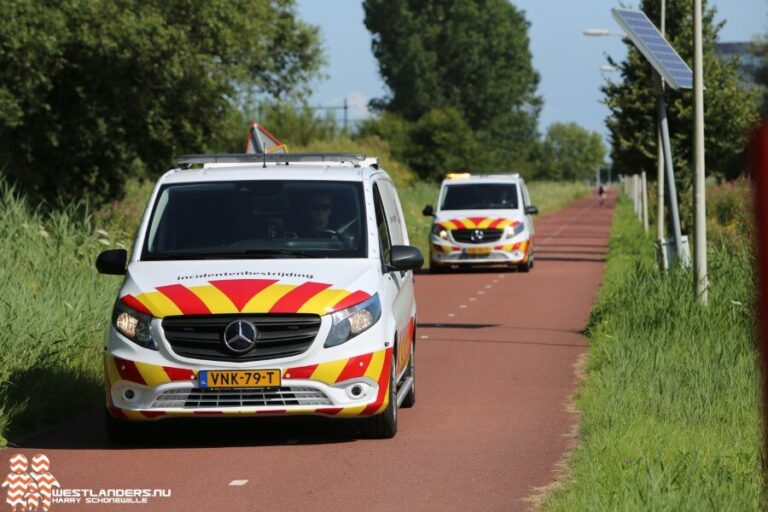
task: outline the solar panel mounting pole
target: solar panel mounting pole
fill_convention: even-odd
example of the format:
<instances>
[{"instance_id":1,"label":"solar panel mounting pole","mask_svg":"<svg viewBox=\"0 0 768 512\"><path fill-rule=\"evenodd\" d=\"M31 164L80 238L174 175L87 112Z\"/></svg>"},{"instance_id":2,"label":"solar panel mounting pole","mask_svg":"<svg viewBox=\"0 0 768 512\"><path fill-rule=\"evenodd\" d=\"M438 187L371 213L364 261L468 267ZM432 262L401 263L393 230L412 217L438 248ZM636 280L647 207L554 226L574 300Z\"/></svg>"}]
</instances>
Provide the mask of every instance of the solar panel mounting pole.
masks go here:
<instances>
[{"instance_id":1,"label":"solar panel mounting pole","mask_svg":"<svg viewBox=\"0 0 768 512\"><path fill-rule=\"evenodd\" d=\"M660 123L657 123L657 239L661 245L665 237L664 194L664 154L662 144L662 136L660 128ZM666 17L666 0L661 0L661 26L660 30L662 37L665 37ZM661 79L661 94L663 94L664 83Z\"/></svg>"},{"instance_id":2,"label":"solar panel mounting pole","mask_svg":"<svg viewBox=\"0 0 768 512\"><path fill-rule=\"evenodd\" d=\"M708 298L707 256L706 249L705 174L703 74L702 16L702 0L694 0L694 69L693 73L694 95L694 200L695 204L694 229L694 270L696 294L702 304L707 304Z\"/></svg>"},{"instance_id":3,"label":"solar panel mounting pole","mask_svg":"<svg viewBox=\"0 0 768 512\"><path fill-rule=\"evenodd\" d=\"M684 250L679 218L676 189L672 163L666 104L662 87L662 80L673 89L691 89L693 85L693 74L688 66L650 20L644 12L639 10L613 8L611 11L614 18L634 45L653 67L655 71L654 78L658 91L657 113L662 139L670 213L678 263L685 265L689 264L688 255Z\"/></svg>"},{"instance_id":4,"label":"solar panel mounting pole","mask_svg":"<svg viewBox=\"0 0 768 512\"><path fill-rule=\"evenodd\" d=\"M658 99L657 100L657 107L658 129L662 144L664 167L666 172L666 176L668 199L673 236L675 241L676 254L679 259L684 257L678 206L670 139L667 114L667 110L661 76L654 71L654 76L657 86Z\"/></svg>"}]
</instances>

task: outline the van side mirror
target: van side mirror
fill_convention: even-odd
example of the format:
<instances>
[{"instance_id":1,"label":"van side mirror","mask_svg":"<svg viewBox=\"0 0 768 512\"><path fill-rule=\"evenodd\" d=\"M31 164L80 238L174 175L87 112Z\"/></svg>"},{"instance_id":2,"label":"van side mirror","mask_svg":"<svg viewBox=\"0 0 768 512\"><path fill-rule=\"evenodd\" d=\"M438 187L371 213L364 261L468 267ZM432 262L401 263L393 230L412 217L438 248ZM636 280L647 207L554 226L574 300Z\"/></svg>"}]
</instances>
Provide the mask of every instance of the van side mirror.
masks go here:
<instances>
[{"instance_id":1,"label":"van side mirror","mask_svg":"<svg viewBox=\"0 0 768 512\"><path fill-rule=\"evenodd\" d=\"M412 246L398 245L393 245L391 248L390 261L388 267L392 270L401 270L399 271L415 270L421 268L424 262L424 258L421 252L418 248Z\"/></svg>"},{"instance_id":2,"label":"van side mirror","mask_svg":"<svg viewBox=\"0 0 768 512\"><path fill-rule=\"evenodd\" d=\"M425 216L434 216L434 211L432 205L426 205L421 213Z\"/></svg>"},{"instance_id":3,"label":"van side mirror","mask_svg":"<svg viewBox=\"0 0 768 512\"><path fill-rule=\"evenodd\" d=\"M96 260L96 267L99 273L110 275L126 275L127 251L124 249L105 250L99 254Z\"/></svg>"},{"instance_id":4,"label":"van side mirror","mask_svg":"<svg viewBox=\"0 0 768 512\"><path fill-rule=\"evenodd\" d=\"M536 206L530 205L531 206L526 206L524 211L526 215L535 215L539 213L538 209Z\"/></svg>"}]
</instances>

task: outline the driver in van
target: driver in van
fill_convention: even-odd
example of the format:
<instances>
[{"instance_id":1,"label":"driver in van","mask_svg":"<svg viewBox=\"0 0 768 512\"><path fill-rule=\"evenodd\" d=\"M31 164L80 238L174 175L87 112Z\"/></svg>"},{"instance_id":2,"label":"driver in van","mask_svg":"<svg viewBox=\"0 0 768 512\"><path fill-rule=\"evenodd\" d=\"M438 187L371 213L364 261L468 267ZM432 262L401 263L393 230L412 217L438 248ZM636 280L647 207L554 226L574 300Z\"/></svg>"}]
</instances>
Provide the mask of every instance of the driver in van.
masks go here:
<instances>
[{"instance_id":1,"label":"driver in van","mask_svg":"<svg viewBox=\"0 0 768 512\"><path fill-rule=\"evenodd\" d=\"M319 232L330 229L329 226L332 209L331 199L329 195L324 193L317 193L311 197L308 204L308 208L310 227L312 232Z\"/></svg>"}]
</instances>

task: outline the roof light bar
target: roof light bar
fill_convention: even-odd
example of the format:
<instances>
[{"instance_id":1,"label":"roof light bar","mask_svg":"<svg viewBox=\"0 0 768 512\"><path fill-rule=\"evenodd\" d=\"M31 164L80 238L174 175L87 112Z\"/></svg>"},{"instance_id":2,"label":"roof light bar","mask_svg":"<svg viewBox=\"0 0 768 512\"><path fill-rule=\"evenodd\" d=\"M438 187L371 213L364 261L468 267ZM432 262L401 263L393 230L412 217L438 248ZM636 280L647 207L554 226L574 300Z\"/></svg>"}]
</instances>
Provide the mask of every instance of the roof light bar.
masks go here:
<instances>
[{"instance_id":1,"label":"roof light bar","mask_svg":"<svg viewBox=\"0 0 768 512\"><path fill-rule=\"evenodd\" d=\"M367 159L364 154L352 153L300 153L278 154L222 154L204 154L184 155L176 158L176 166L180 168L188 168L194 165L217 163L275 163L310 162L336 162L340 163L349 162L358 166Z\"/></svg>"}]
</instances>

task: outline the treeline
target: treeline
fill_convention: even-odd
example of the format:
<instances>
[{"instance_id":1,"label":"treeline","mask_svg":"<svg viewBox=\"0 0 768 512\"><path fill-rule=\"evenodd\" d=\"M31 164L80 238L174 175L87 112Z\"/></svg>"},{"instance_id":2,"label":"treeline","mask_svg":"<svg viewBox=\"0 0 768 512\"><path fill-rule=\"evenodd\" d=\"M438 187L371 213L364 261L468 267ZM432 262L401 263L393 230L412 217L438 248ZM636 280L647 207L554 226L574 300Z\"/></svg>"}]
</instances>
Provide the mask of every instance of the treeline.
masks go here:
<instances>
[{"instance_id":1,"label":"treeline","mask_svg":"<svg viewBox=\"0 0 768 512\"><path fill-rule=\"evenodd\" d=\"M317 76L323 61L318 30L297 19L293 0L221 0L217 2L148 0L63 0L55 2L4 0L0 5L0 163L6 176L24 190L49 199L56 196L106 198L118 196L127 178L152 176L166 169L178 153L218 150L241 150L246 123L242 106L256 95L284 102L307 94L309 81Z\"/></svg>"},{"instance_id":2,"label":"treeline","mask_svg":"<svg viewBox=\"0 0 768 512\"><path fill-rule=\"evenodd\" d=\"M315 147L318 141L325 141L327 146L339 146L332 141L337 140L343 147L379 147L387 155L410 169L421 179L433 182L443 178L448 171L520 172L527 177L542 180L568 181L593 180L597 169L603 165L606 151L600 134L589 131L575 123L552 123L544 137L536 136L525 148L526 158L504 160L495 150L494 145L481 146L463 118L455 109L432 109L414 123L395 113L382 112L347 130L333 116L319 117L308 104L286 104L264 103L259 105L253 115L281 140L290 141L289 148Z\"/></svg>"},{"instance_id":3,"label":"treeline","mask_svg":"<svg viewBox=\"0 0 768 512\"><path fill-rule=\"evenodd\" d=\"M512 171L549 179L577 179L591 176L603 161L604 150L598 136L575 125L554 125L543 139L537 130L541 99L536 92L539 78L531 63L527 22L522 12L505 0L365 0L365 23L373 37L372 49L390 94L371 103L377 114L350 134L328 118L318 118L306 103L311 81L319 77L324 60L318 29L297 19L294 0L224 0L216 2L144 0L64 0L53 3L8 0L0 4L0 164L4 178L23 191L42 198L88 198L97 202L121 196L126 180L152 178L169 167L175 155L188 152L241 151L247 122L258 112L260 121L292 146L342 137L377 139L373 145L386 145L393 157L425 179L434 180L451 170Z\"/></svg>"},{"instance_id":4,"label":"treeline","mask_svg":"<svg viewBox=\"0 0 768 512\"><path fill-rule=\"evenodd\" d=\"M490 172L518 171L529 176L550 179L580 179L593 176L603 161L605 152L600 137L574 124L554 124L542 141L538 132L538 116L543 102L537 93L539 76L532 64L528 33L529 24L522 11L506 0L364 0L365 22L373 37L372 47L389 94L370 103L383 116L363 126L362 132L389 140L394 154L406 162L423 178L434 179L443 176L447 170L468 169Z\"/></svg>"}]
</instances>

